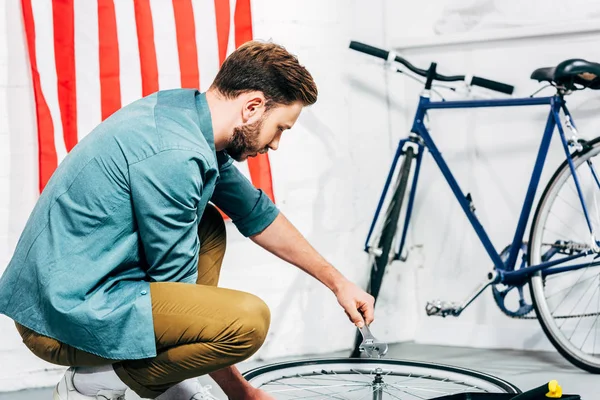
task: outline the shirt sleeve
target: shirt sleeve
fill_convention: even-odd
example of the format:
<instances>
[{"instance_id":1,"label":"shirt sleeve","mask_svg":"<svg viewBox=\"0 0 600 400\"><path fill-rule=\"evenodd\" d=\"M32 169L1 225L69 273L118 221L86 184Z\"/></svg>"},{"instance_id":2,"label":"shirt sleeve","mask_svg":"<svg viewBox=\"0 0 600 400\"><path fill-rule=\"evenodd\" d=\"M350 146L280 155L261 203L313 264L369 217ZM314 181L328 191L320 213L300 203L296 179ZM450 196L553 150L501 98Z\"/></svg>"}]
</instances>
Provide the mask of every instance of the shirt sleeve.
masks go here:
<instances>
[{"instance_id":1,"label":"shirt sleeve","mask_svg":"<svg viewBox=\"0 0 600 400\"><path fill-rule=\"evenodd\" d=\"M211 201L233 220L232 221L243 236L248 237L260 233L272 223L279 213L278 209L272 201L262 190L255 187L233 164L233 160L230 156L223 152L218 152L217 157L220 173L220 178L218 183L215 188Z\"/></svg>"},{"instance_id":2,"label":"shirt sleeve","mask_svg":"<svg viewBox=\"0 0 600 400\"><path fill-rule=\"evenodd\" d=\"M147 273L153 281L165 281L195 283L197 276L197 266L199 243L197 232L198 217L197 207L202 194L204 165L198 153L184 150L170 150L164 151L131 165L129 169L131 193L135 218L139 232L140 240L147 264Z\"/></svg>"}]
</instances>

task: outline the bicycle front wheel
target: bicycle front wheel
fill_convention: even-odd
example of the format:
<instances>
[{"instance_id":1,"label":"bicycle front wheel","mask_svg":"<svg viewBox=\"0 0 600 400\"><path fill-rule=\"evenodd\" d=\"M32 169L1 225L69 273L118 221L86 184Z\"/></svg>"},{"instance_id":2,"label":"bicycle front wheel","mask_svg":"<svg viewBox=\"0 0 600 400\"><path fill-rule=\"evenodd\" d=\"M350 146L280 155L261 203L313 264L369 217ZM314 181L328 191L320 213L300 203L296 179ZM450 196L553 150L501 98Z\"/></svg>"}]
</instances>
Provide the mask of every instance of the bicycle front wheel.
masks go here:
<instances>
[{"instance_id":1,"label":"bicycle front wheel","mask_svg":"<svg viewBox=\"0 0 600 400\"><path fill-rule=\"evenodd\" d=\"M415 157L414 149L410 145L406 150L398 173L395 187L388 206L384 215L381 231L374 237L377 244L376 248L369 258L369 262L371 269L368 283L366 291L374 297L376 303L387 266L393 261L395 255L394 240L397 234L399 222L405 199L408 197L407 189L413 161ZM360 353L359 348L362 338L361 334L357 332L355 338L355 342L350 357L359 357Z\"/></svg>"},{"instance_id":2,"label":"bicycle front wheel","mask_svg":"<svg viewBox=\"0 0 600 400\"><path fill-rule=\"evenodd\" d=\"M438 364L390 359L328 358L277 363L256 368L244 373L244 377L255 387L265 391L277 399L321 399L325 398L343 400L361 399L366 400L398 399L402 400L433 399L460 393L522 393L517 387L506 381L491 375L463 368Z\"/></svg>"},{"instance_id":3,"label":"bicycle front wheel","mask_svg":"<svg viewBox=\"0 0 600 400\"><path fill-rule=\"evenodd\" d=\"M554 174L542 195L533 219L528 251L532 267L546 261L556 261L561 263L533 274L529 283L532 300L539 322L549 340L560 353L573 364L589 372L600 373L600 264L597 250L600 227L600 172L599 168L600 137L590 142L584 150L574 153L572 157L582 195L580 198L569 164L565 161ZM582 200L586 205L591 227L586 220Z\"/></svg>"}]
</instances>

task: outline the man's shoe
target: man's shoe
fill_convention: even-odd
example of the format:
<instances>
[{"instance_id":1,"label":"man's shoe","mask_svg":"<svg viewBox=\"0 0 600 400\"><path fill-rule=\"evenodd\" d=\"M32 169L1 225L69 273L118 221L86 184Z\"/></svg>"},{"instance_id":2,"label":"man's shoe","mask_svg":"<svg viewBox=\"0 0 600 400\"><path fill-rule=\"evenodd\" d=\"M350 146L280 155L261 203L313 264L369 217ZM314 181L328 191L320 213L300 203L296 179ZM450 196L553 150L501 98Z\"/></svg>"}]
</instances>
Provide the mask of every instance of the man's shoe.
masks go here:
<instances>
[{"instance_id":1,"label":"man's shoe","mask_svg":"<svg viewBox=\"0 0 600 400\"><path fill-rule=\"evenodd\" d=\"M188 400L219 400L217 397L213 396L210 392L211 387L210 385L202 386L199 381L198 383L197 381L197 393L196 393Z\"/></svg>"},{"instance_id":2,"label":"man's shoe","mask_svg":"<svg viewBox=\"0 0 600 400\"><path fill-rule=\"evenodd\" d=\"M86 396L77 391L73 383L73 378L75 373L75 369L71 367L72 368L68 368L60 382L56 386L53 395L53 400L125 400L125 393L121 391L101 390L94 396Z\"/></svg>"}]
</instances>

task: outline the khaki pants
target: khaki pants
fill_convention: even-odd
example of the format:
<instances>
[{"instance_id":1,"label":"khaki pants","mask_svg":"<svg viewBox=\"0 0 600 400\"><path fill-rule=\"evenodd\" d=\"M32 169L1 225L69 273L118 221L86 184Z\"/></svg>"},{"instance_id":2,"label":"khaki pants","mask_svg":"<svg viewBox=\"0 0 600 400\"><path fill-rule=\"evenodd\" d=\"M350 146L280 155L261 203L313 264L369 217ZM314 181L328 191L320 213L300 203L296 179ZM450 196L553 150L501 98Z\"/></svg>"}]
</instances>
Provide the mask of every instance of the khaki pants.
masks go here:
<instances>
[{"instance_id":1,"label":"khaki pants","mask_svg":"<svg viewBox=\"0 0 600 400\"><path fill-rule=\"evenodd\" d=\"M107 360L38 334L18 324L17 328L26 346L37 356L50 363L67 366L95 366L111 364L122 381L142 398L154 398L172 386L186 379L203 375L245 360L257 351L264 342L270 323L270 311L262 300L248 293L216 287L226 247L226 234L224 222L218 210L209 204L202 218L198 231L201 242L201 249L199 257L197 285L166 282L153 282L150 286L157 352L157 357L147 359L124 361Z\"/></svg>"}]
</instances>

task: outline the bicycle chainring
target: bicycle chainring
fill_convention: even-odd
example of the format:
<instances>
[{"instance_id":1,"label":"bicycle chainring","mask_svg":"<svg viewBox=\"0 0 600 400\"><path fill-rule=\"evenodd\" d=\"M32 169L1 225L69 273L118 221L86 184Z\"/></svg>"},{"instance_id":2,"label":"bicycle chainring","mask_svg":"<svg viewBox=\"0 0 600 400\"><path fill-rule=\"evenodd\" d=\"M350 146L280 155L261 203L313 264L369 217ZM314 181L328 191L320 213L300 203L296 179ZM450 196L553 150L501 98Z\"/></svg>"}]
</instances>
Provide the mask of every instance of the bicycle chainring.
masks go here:
<instances>
[{"instance_id":1,"label":"bicycle chainring","mask_svg":"<svg viewBox=\"0 0 600 400\"><path fill-rule=\"evenodd\" d=\"M533 311L533 306L524 296L524 287L527 283L520 285L509 285L500 283L492 285L492 291L495 302L503 313L512 318L523 318ZM516 269L525 268L527 264L526 247L524 244L521 249L522 253L521 258L522 262L517 264ZM507 261L510 251L510 244L500 254L500 256L503 261Z\"/></svg>"}]
</instances>

